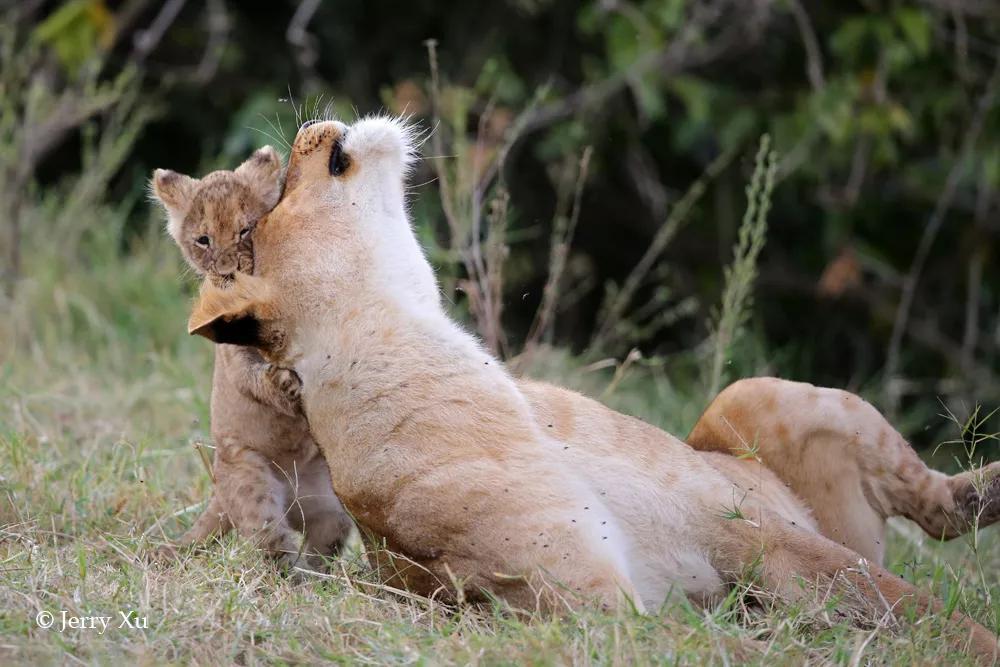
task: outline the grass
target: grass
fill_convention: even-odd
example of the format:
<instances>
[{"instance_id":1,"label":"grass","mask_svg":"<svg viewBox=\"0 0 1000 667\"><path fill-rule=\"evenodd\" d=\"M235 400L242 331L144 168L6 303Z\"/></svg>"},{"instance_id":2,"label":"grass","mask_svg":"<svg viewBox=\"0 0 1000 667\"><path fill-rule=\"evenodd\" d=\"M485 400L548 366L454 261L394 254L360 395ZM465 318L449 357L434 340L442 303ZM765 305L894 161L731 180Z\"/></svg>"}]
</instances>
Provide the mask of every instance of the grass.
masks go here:
<instances>
[{"instance_id":1,"label":"grass","mask_svg":"<svg viewBox=\"0 0 1000 667\"><path fill-rule=\"evenodd\" d=\"M791 606L749 606L740 591L707 611L678 600L648 617L587 612L560 620L510 618L493 609L448 609L432 601L396 596L373 583L357 545L325 575L282 576L259 554L231 537L165 564L147 562L146 551L190 525L210 493L210 481L191 443L206 441L211 360L210 344L184 336L189 291L173 246L154 233L133 242L123 255L118 235L91 233L79 262L59 261L38 242L25 256L27 277L0 325L0 506L0 663L205 664L317 663L462 664L699 664L832 662L836 664L962 662L941 639L938 621L928 617L890 631L876 614L857 626L848 623L824 600ZM913 526L902 524L894 531L888 559L892 569L995 628L1000 594L1000 545L994 530L983 531L974 550L971 537L943 545L923 538ZM627 369L582 364L564 352L541 349L533 374L559 380L681 434L692 424L704 402L702 389L670 377L661 364L636 362ZM108 630L42 628L35 615L63 610L74 616L112 616ZM118 628L120 611L148 629Z\"/></svg>"}]
</instances>

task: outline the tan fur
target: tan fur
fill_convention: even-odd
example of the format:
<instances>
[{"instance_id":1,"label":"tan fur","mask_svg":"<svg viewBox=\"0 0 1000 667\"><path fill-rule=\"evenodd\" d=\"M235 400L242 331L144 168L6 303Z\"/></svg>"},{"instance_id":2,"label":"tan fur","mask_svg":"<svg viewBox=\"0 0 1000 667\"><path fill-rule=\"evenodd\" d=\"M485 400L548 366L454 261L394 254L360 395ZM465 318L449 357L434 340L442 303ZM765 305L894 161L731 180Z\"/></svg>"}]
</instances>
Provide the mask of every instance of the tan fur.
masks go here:
<instances>
[{"instance_id":1,"label":"tan fur","mask_svg":"<svg viewBox=\"0 0 1000 667\"><path fill-rule=\"evenodd\" d=\"M326 556L335 555L349 535L352 524L332 490L327 465L311 436L299 404L300 382L294 372L270 365L252 348L223 345L217 348L211 404L212 432L216 447L213 469L216 485L205 511L179 541L181 545L197 543L235 527L242 537L256 543L285 565L296 563L300 552L298 532L305 532L305 551ZM151 184L155 197L164 205L169 218L168 229L194 270L214 284L228 284L236 271L253 271L252 236L247 232L276 203L281 184L281 164L276 152L268 146L260 150L234 171L216 171L199 180L158 169ZM194 240L203 235L209 238L208 248L199 247ZM225 293L228 300L240 294L238 289Z\"/></svg>"},{"instance_id":2,"label":"tan fur","mask_svg":"<svg viewBox=\"0 0 1000 667\"><path fill-rule=\"evenodd\" d=\"M163 206L167 215L167 230L180 248L190 266L200 274L225 278L238 271L252 273L253 258L251 234L258 220L277 203L281 185L281 161L275 150L269 146L260 149L234 171L214 171L198 180L169 170L157 169L149 185L153 196Z\"/></svg>"},{"instance_id":3,"label":"tan fur","mask_svg":"<svg viewBox=\"0 0 1000 667\"><path fill-rule=\"evenodd\" d=\"M696 449L742 456L756 456L803 500L816 518L821 534L879 564L884 560L886 519L891 516L904 516L918 523L933 539L951 539L968 531L975 524L983 528L1000 520L1000 463L993 463L978 471L949 476L928 468L899 433L869 403L849 392L772 378L755 378L738 381L719 394L702 415L686 441Z\"/></svg>"},{"instance_id":4,"label":"tan fur","mask_svg":"<svg viewBox=\"0 0 1000 667\"><path fill-rule=\"evenodd\" d=\"M514 381L502 366L443 313L433 276L408 226L403 199L403 176L409 155L405 130L391 120L364 120L349 128L331 121L302 128L293 148L285 198L257 230L255 253L261 283L227 299L213 285L206 286L190 327L223 342L238 337L262 348L270 360L294 368L302 379L303 408L326 459L339 462L331 471L338 496L358 521L374 562L385 581L426 594L473 600L493 595L519 609L555 609L592 600L613 608L628 598L640 609L656 609L672 590L700 601L720 596L741 573L757 566L765 589L786 598L815 590L818 579L848 580L868 600L938 608L917 589L870 564L871 578L857 573L858 555L819 536L806 508L764 465L697 451L672 436L575 393L536 383ZM993 660L997 638L969 619L958 617L979 659ZM347 152L351 168L337 176L328 168L335 146ZM266 284L265 297L246 297Z\"/></svg>"}]
</instances>

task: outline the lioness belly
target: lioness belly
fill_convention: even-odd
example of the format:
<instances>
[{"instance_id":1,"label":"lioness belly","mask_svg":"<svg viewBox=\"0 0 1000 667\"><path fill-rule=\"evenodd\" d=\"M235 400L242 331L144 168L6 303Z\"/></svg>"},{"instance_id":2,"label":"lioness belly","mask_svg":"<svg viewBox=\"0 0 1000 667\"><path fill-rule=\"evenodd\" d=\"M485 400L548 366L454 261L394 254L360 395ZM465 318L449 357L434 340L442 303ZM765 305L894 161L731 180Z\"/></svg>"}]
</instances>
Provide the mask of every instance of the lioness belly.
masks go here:
<instances>
[{"instance_id":1,"label":"lioness belly","mask_svg":"<svg viewBox=\"0 0 1000 667\"><path fill-rule=\"evenodd\" d=\"M626 563L634 584L648 609L660 605L672 593L682 593L697 601L709 599L725 590L722 577L710 561L707 545L720 520L755 516L762 507L813 531L816 526L800 501L767 469L753 461L743 461L731 456L720 462L695 451L681 441L655 427L613 411L592 400L575 393L541 383L522 381L519 386L531 405L539 426L554 439L554 447L563 464L593 487L621 527L628 545Z\"/></svg>"},{"instance_id":2,"label":"lioness belly","mask_svg":"<svg viewBox=\"0 0 1000 667\"><path fill-rule=\"evenodd\" d=\"M669 454L664 452L647 460L608 455L603 447L589 447L578 437L559 452L566 455L567 473L577 475L594 491L621 532L626 566L636 591L647 609L657 609L672 595L685 595L696 601L709 599L723 591L723 581L711 563L704 545L702 517L708 503L690 492L690 486L703 486L696 477L711 477L712 471L689 469L682 458L672 470L664 470Z\"/></svg>"}]
</instances>

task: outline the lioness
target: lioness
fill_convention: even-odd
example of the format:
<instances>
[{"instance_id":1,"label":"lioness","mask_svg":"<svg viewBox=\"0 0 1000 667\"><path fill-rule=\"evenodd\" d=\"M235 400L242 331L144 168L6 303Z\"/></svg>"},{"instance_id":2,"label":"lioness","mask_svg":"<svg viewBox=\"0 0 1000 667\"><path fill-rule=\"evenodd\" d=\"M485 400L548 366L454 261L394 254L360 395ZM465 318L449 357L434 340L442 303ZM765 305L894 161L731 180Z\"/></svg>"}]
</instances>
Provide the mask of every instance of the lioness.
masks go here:
<instances>
[{"instance_id":1,"label":"lioness","mask_svg":"<svg viewBox=\"0 0 1000 667\"><path fill-rule=\"evenodd\" d=\"M717 597L746 570L756 569L762 587L788 599L801 596L824 577L838 587L849 581L870 600L925 610L940 607L925 594L873 563L859 569L859 554L818 534L805 505L768 469L757 464L749 477L737 458L698 452L672 436L579 395L539 384L514 382L503 366L444 313L434 276L410 228L405 208L404 177L413 157L407 126L391 119L374 118L350 126L331 121L303 126L294 143L282 200L255 231L256 277L238 275L228 290L205 283L189 322L190 330L219 342L255 346L273 363L294 369L301 377L303 406L314 436L329 462L337 495L359 523L376 567L387 582L425 594L472 600L494 596L516 608L553 610L590 601L612 608L627 600L641 610L658 608L673 589L700 601ZM987 662L997 654L997 637L967 617L956 614L974 653Z\"/></svg>"}]
</instances>

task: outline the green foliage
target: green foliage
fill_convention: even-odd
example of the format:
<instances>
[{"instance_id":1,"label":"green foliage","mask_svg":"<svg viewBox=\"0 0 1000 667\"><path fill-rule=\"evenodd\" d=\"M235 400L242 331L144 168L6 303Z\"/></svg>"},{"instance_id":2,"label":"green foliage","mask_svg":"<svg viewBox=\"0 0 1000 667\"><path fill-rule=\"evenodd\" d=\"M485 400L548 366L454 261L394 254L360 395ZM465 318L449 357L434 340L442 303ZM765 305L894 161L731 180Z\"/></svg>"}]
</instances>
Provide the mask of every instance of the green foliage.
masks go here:
<instances>
[{"instance_id":1,"label":"green foliage","mask_svg":"<svg viewBox=\"0 0 1000 667\"><path fill-rule=\"evenodd\" d=\"M726 352L723 376L765 371L840 386L879 386L900 297L900 286L925 222L956 163L960 168L957 190L917 291L900 359L901 427L925 447L936 439L924 426L938 411L938 396L956 413L963 404L1000 402L1000 360L995 343L1000 301L994 218L1000 204L1000 128L991 109L979 138L963 158L958 150L997 58L998 15L972 2L945 10L913 0L859 6L688 0L520 0L497 3L321 3L306 30L316 53L311 65L285 38L295 6L189 2L160 32L152 30L163 6L84 0L57 3L12 3L2 11L0 99L0 204L9 214L0 225L4 278L12 284L15 237L49 233L82 248L94 191L106 193L127 238L108 252L129 253L152 228L142 200L148 171L161 165L192 172L233 165L261 143L287 143L298 124L287 97L312 109L322 94L344 120L380 108L407 112L432 135L413 181L413 205L421 238L444 277L445 291L469 323L499 318L511 354L528 335L545 288L563 165L592 150L575 237L566 254L561 300L546 341L621 361L636 347L645 359L669 359L672 371L710 386L712 376L694 350L703 351L727 284L728 249L739 242L744 157L755 137L767 132L781 156L764 260L758 263L753 314ZM462 287L475 285L464 251L489 242L495 202L504 202L503 242L489 247L504 269L501 291L478 316ZM433 105L424 38L437 39L439 100ZM627 306L604 333L608 305L625 294ZM629 279L651 248L656 258L636 282ZM116 149L99 129L112 124L122 131ZM847 280L827 280L846 264ZM81 145L101 155L81 160ZM73 250L51 256L63 263Z\"/></svg>"},{"instance_id":2,"label":"green foliage","mask_svg":"<svg viewBox=\"0 0 1000 667\"><path fill-rule=\"evenodd\" d=\"M110 46L115 32L115 18L102 0L70 0L37 25L32 36L40 43L53 49L66 72L72 76L102 51Z\"/></svg>"},{"instance_id":3,"label":"green foliage","mask_svg":"<svg viewBox=\"0 0 1000 667\"><path fill-rule=\"evenodd\" d=\"M714 397L722 385L724 365L731 348L750 316L752 308L752 289L758 273L757 261L766 240L768 214L770 209L777 165L777 154L771 148L770 136L764 135L761 139L756 157L753 175L746 190L747 204L733 254L733 261L724 271L725 284L721 304L711 326L712 336L710 345L712 349L709 385L709 398Z\"/></svg>"}]
</instances>

